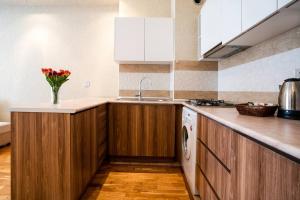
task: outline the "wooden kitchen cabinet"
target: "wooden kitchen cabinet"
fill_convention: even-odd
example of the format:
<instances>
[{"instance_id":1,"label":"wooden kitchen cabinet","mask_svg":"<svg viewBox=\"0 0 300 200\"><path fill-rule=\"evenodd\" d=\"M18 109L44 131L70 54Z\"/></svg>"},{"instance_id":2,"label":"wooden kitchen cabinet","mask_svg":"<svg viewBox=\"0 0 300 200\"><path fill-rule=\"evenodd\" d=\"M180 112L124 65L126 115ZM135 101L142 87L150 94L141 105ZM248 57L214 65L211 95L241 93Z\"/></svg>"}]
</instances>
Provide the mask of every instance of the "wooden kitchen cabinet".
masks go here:
<instances>
[{"instance_id":1,"label":"wooden kitchen cabinet","mask_svg":"<svg viewBox=\"0 0 300 200\"><path fill-rule=\"evenodd\" d=\"M250 139L215 121L198 114L198 125L197 158L197 173L196 182L202 199L226 199L234 200L238 199L249 200L254 200L258 199L265 200L280 200L284 199L295 200L299 199L300 195L300 164L299 164L259 143Z\"/></svg>"},{"instance_id":2,"label":"wooden kitchen cabinet","mask_svg":"<svg viewBox=\"0 0 300 200\"><path fill-rule=\"evenodd\" d=\"M211 152L218 157L218 158L226 168L231 169L232 165L232 139L234 134L233 130L222 125L206 117L199 115L198 118L198 124L202 124L198 127L198 139L209 148Z\"/></svg>"},{"instance_id":3,"label":"wooden kitchen cabinet","mask_svg":"<svg viewBox=\"0 0 300 200\"><path fill-rule=\"evenodd\" d=\"M95 173L97 169L97 149L96 130L96 108L89 110L71 115L71 145L71 167L72 165L71 171L72 177L71 175L72 190L71 194L74 195L74 199L79 199L80 196L84 191L89 182Z\"/></svg>"},{"instance_id":4,"label":"wooden kitchen cabinet","mask_svg":"<svg viewBox=\"0 0 300 200\"><path fill-rule=\"evenodd\" d=\"M250 200L254 199L275 200L280 200L284 199L295 200L299 199L300 195L300 164L293 161L247 138L237 134L236 141L236 166L232 173L233 178L232 183L233 190L235 195L234 199L241 199Z\"/></svg>"},{"instance_id":5,"label":"wooden kitchen cabinet","mask_svg":"<svg viewBox=\"0 0 300 200\"><path fill-rule=\"evenodd\" d=\"M12 112L11 118L12 124L12 199L16 200L29 199L58 200L76 200L80 198L105 156L101 151L106 151L105 136L105 116L102 115L107 111L105 105L74 113L64 113Z\"/></svg>"},{"instance_id":6,"label":"wooden kitchen cabinet","mask_svg":"<svg viewBox=\"0 0 300 200\"><path fill-rule=\"evenodd\" d=\"M169 158L173 158L175 155L175 105L162 105L136 104L114 103L109 105L109 155L113 157L119 156L126 157L146 157Z\"/></svg>"},{"instance_id":7,"label":"wooden kitchen cabinet","mask_svg":"<svg viewBox=\"0 0 300 200\"><path fill-rule=\"evenodd\" d=\"M108 140L107 133L107 122L108 124L107 115L107 104L105 104L98 106L96 109L96 117L97 131L96 135L97 141L97 155L98 167L101 165L106 156L107 152L107 138Z\"/></svg>"}]
</instances>

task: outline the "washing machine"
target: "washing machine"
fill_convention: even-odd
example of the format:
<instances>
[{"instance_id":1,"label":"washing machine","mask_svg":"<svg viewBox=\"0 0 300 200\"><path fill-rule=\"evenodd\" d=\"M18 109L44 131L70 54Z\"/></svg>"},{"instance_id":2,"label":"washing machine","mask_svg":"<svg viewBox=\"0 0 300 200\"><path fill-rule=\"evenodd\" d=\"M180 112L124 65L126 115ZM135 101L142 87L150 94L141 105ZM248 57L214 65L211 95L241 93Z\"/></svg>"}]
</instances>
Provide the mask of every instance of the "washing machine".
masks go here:
<instances>
[{"instance_id":1,"label":"washing machine","mask_svg":"<svg viewBox=\"0 0 300 200\"><path fill-rule=\"evenodd\" d=\"M193 195L198 195L198 192L196 186L196 155L197 133L197 113L186 107L183 107L182 116L182 167L190 189Z\"/></svg>"}]
</instances>

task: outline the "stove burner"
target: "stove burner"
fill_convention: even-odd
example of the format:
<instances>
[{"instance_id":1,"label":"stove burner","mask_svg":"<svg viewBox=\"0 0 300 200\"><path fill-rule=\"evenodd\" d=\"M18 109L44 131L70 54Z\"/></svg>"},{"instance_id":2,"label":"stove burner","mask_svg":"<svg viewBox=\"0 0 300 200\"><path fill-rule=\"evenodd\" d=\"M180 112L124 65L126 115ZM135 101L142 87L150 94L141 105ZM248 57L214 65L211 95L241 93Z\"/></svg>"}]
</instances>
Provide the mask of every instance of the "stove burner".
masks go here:
<instances>
[{"instance_id":1,"label":"stove burner","mask_svg":"<svg viewBox=\"0 0 300 200\"><path fill-rule=\"evenodd\" d=\"M233 104L225 102L224 100L220 100L210 99L211 100L205 99L192 99L188 101L193 105L198 106L225 106L223 107L228 106L233 106Z\"/></svg>"}]
</instances>

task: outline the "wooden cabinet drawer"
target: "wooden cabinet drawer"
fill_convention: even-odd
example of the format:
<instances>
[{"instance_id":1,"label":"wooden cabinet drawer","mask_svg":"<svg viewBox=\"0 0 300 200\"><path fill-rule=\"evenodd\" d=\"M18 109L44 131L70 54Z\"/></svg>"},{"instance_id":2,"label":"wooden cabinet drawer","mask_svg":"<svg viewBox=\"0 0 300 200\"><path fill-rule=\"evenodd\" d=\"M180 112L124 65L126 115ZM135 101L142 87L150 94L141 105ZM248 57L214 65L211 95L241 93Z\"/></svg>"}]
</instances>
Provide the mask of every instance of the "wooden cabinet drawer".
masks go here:
<instances>
[{"instance_id":1,"label":"wooden cabinet drawer","mask_svg":"<svg viewBox=\"0 0 300 200\"><path fill-rule=\"evenodd\" d=\"M196 170L196 184L198 191L200 195L201 200L219 200L218 198L208 183L200 170L200 169L197 165Z\"/></svg>"},{"instance_id":2,"label":"wooden cabinet drawer","mask_svg":"<svg viewBox=\"0 0 300 200\"><path fill-rule=\"evenodd\" d=\"M210 152L208 150L198 139L197 142L197 163L201 170L204 174L210 184L220 199L229 199L231 185L230 184L230 172L222 165L220 161L218 161L214 155Z\"/></svg>"},{"instance_id":3,"label":"wooden cabinet drawer","mask_svg":"<svg viewBox=\"0 0 300 200\"><path fill-rule=\"evenodd\" d=\"M208 118L201 115L198 115L198 139L200 139L218 158L228 169L232 169L232 140L234 132L230 129Z\"/></svg>"}]
</instances>

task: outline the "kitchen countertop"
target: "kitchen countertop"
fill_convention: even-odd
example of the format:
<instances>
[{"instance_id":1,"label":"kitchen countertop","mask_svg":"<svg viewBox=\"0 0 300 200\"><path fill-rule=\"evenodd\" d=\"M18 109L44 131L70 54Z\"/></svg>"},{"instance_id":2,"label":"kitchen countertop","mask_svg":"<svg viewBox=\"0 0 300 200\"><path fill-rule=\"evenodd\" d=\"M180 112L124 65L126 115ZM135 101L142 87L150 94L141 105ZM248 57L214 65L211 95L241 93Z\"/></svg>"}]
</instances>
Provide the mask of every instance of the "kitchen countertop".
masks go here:
<instances>
[{"instance_id":1,"label":"kitchen countertop","mask_svg":"<svg viewBox=\"0 0 300 200\"><path fill-rule=\"evenodd\" d=\"M268 145L278 150L294 157L300 160L300 121L283 119L275 117L256 117L240 115L235 108L209 107L196 107L187 103L183 103L184 106L188 107L193 110L226 126L249 137Z\"/></svg>"},{"instance_id":2,"label":"kitchen countertop","mask_svg":"<svg viewBox=\"0 0 300 200\"><path fill-rule=\"evenodd\" d=\"M33 106L15 106L10 109L11 112L43 112L66 113L75 113L107 103L129 103L152 104L181 104L224 125L265 144L270 146L295 158L300 159L300 121L283 119L275 117L269 117L263 118L239 115L235 108L213 107L197 107L187 103L182 100L156 101L150 101L144 100L142 101L125 99L123 100L119 100L115 98L90 98L84 99L63 101L58 105L53 105L49 103L35 105Z\"/></svg>"},{"instance_id":3,"label":"kitchen countertop","mask_svg":"<svg viewBox=\"0 0 300 200\"><path fill-rule=\"evenodd\" d=\"M137 100L133 100L129 98L124 99L110 98L83 98L85 99L67 100L61 101L58 105L54 105L49 102L50 103L43 103L32 105L19 105L13 106L10 108L10 112L40 112L61 113L76 113L85 110L107 103L129 103L150 104L180 104L184 101L178 101L168 100L160 101L148 100L146 99L141 101Z\"/></svg>"},{"instance_id":4,"label":"kitchen countertop","mask_svg":"<svg viewBox=\"0 0 300 200\"><path fill-rule=\"evenodd\" d=\"M43 103L32 105L21 105L13 106L10 108L10 112L37 112L58 113L75 113L95 107L106 103L111 99L108 98L83 98L85 99L67 100L61 101L58 105L54 105L49 102L50 103Z\"/></svg>"}]
</instances>

